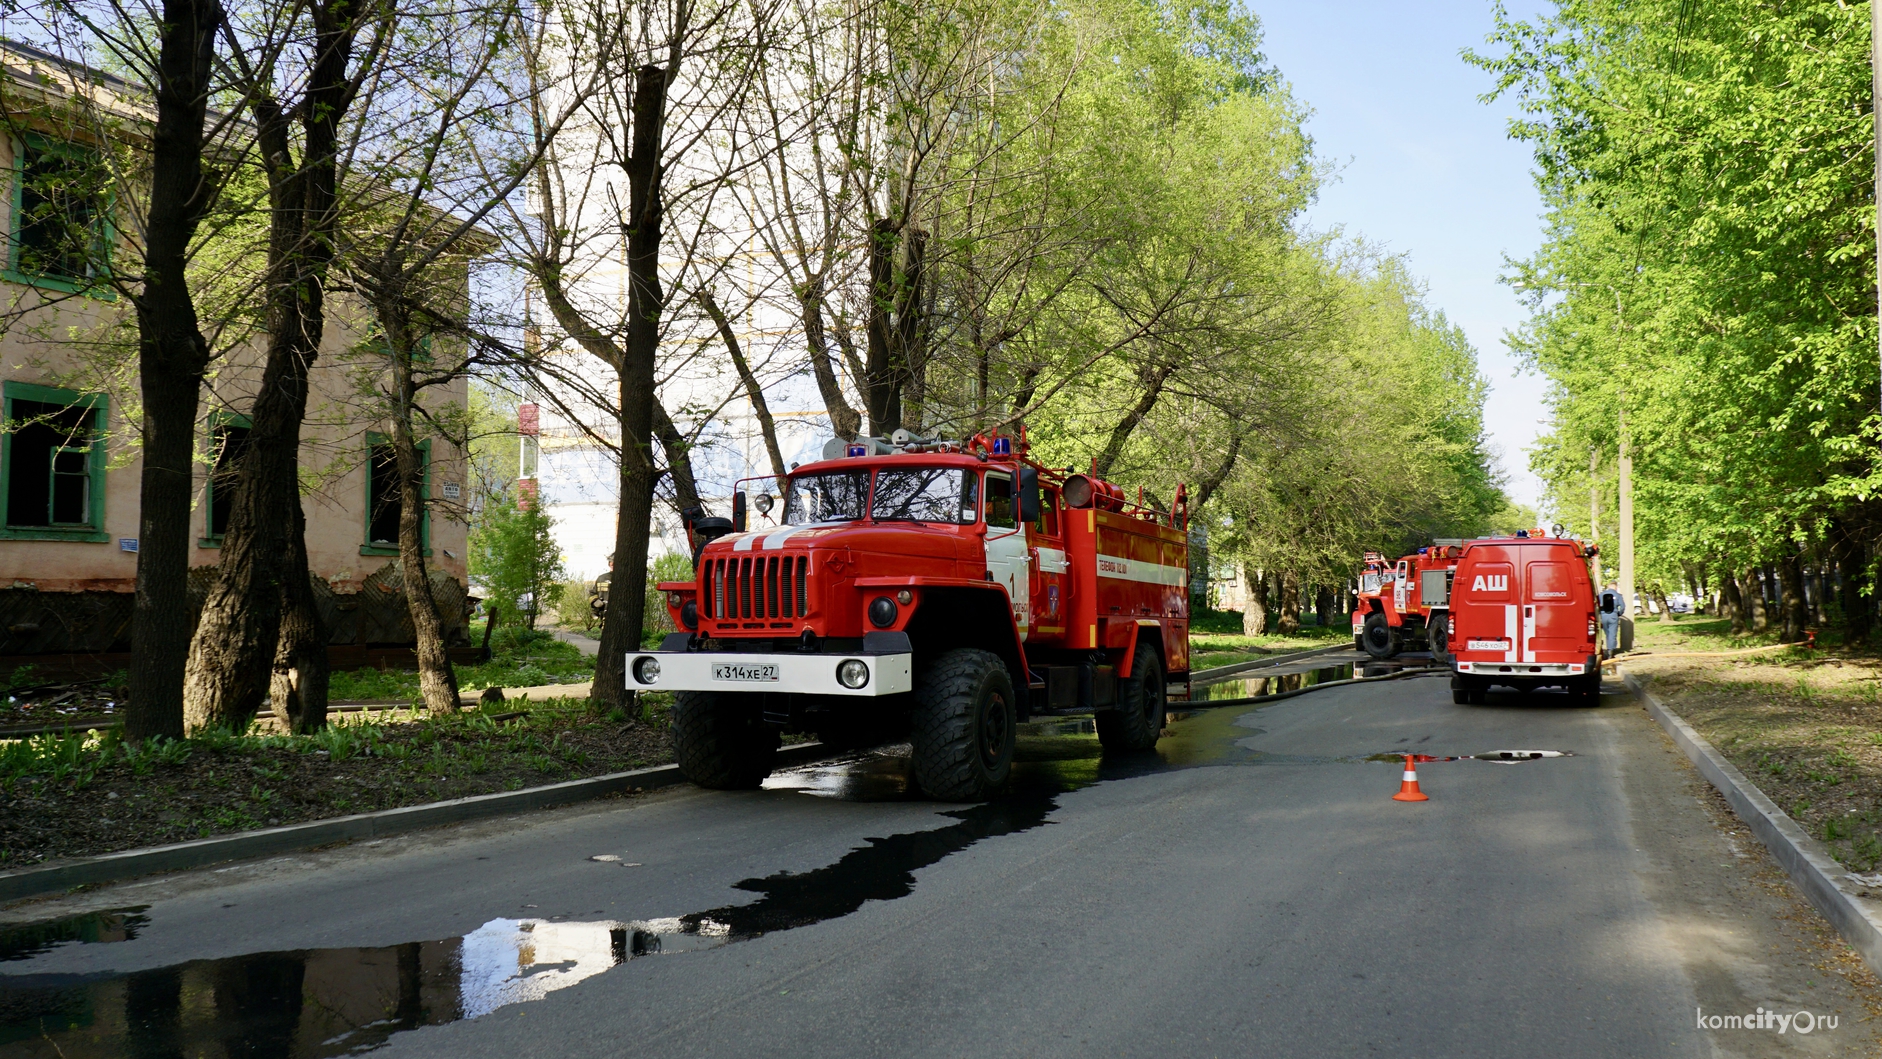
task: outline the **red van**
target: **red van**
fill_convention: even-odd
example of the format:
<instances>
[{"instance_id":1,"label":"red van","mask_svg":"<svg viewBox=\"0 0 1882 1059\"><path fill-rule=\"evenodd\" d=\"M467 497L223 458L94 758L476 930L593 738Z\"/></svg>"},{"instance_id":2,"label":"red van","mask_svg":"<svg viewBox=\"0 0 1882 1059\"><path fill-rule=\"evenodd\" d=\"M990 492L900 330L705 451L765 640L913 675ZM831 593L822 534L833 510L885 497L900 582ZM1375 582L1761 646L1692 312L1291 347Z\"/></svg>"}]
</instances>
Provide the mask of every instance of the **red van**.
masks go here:
<instances>
[{"instance_id":1,"label":"red van","mask_svg":"<svg viewBox=\"0 0 1882 1059\"><path fill-rule=\"evenodd\" d=\"M1496 684L1526 692L1541 686L1562 686L1573 697L1591 706L1600 696L1595 589L1587 567L1591 552L1575 539L1524 536L1475 540L1466 545L1452 585L1450 638L1453 699L1458 704L1482 704L1489 688Z\"/></svg>"}]
</instances>

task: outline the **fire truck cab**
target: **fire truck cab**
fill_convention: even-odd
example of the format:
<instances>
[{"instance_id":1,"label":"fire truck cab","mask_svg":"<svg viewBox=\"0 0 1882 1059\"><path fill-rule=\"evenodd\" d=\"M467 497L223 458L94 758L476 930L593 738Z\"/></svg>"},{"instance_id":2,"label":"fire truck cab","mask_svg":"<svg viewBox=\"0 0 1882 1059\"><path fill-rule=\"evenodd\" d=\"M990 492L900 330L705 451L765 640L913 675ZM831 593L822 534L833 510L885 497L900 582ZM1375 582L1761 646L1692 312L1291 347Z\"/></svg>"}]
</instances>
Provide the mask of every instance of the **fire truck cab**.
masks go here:
<instances>
[{"instance_id":1,"label":"fire truck cab","mask_svg":"<svg viewBox=\"0 0 1882 1059\"><path fill-rule=\"evenodd\" d=\"M783 732L806 732L836 747L861 747L904 738L912 744L912 778L927 795L946 800L982 800L1004 783L1011 767L1016 723L1038 714L1093 713L1106 750L1150 750L1162 731L1170 682L1188 691L1187 505L1181 486L1167 515L1127 501L1121 489L1092 475L1045 467L1028 457L1025 438L990 435L953 443L898 435L831 442L823 460L794 469L778 497L758 496L753 521L739 492L732 521L699 519L694 580L661 584L678 629L655 651L636 652L626 659L630 690L676 692L671 723L679 766L694 783L720 789L756 788L768 774Z\"/></svg>"},{"instance_id":2,"label":"fire truck cab","mask_svg":"<svg viewBox=\"0 0 1882 1059\"><path fill-rule=\"evenodd\" d=\"M1594 550L1573 539L1525 535L1472 541L1466 545L1456 571L1451 603L1452 633L1450 638L1453 699L1460 704L1482 704L1490 687L1500 685L1526 692L1541 686L1562 686L1575 698L1591 706L1600 695L1595 591L1587 563Z\"/></svg>"}]
</instances>

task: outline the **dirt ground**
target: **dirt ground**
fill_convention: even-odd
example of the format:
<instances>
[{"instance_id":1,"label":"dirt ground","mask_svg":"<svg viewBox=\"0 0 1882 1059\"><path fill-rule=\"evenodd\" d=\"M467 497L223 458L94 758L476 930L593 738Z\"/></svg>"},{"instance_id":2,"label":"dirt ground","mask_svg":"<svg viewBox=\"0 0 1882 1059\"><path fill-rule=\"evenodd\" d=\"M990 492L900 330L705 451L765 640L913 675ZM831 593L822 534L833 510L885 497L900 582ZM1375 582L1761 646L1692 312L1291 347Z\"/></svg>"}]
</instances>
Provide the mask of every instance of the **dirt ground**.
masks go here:
<instances>
[{"instance_id":1,"label":"dirt ground","mask_svg":"<svg viewBox=\"0 0 1882 1059\"><path fill-rule=\"evenodd\" d=\"M1828 647L1812 651L1794 648L1715 658L1684 654L1738 651L1759 645L1758 639L1728 637L1725 623L1701 619L1667 623L1648 619L1638 623L1636 651L1623 661L1624 668L1649 685L1656 695L1696 729L1854 872L1874 874L1882 867L1882 657L1871 650Z\"/></svg>"},{"instance_id":2,"label":"dirt ground","mask_svg":"<svg viewBox=\"0 0 1882 1059\"><path fill-rule=\"evenodd\" d=\"M169 744L168 751L126 754L95 738L83 747L78 735L30 763L15 758L0 779L0 870L58 858L81 856L538 785L667 763L672 753L662 714L648 721L604 719L586 711L586 703L529 703L529 713L502 721L474 714L444 719L365 724L342 723L314 737L259 736L194 739Z\"/></svg>"}]
</instances>

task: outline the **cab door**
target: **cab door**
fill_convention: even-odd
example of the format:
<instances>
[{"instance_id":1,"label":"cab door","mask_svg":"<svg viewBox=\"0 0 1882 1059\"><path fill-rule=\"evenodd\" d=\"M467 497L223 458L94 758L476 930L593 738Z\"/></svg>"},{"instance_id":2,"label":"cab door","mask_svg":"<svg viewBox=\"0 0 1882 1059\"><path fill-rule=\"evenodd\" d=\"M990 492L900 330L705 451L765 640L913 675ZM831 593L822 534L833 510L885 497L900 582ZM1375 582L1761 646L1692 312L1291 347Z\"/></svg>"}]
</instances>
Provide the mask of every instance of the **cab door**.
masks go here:
<instances>
[{"instance_id":1,"label":"cab door","mask_svg":"<svg viewBox=\"0 0 1882 1059\"><path fill-rule=\"evenodd\" d=\"M985 474L983 515L985 526L985 554L988 579L1006 588L1010 600L1013 615L1022 640L1029 635L1032 623L1031 604L1031 556L1024 525L1018 521L1018 501L1017 486L1011 474L1004 471L989 471Z\"/></svg>"},{"instance_id":2,"label":"cab door","mask_svg":"<svg viewBox=\"0 0 1882 1059\"><path fill-rule=\"evenodd\" d=\"M1587 638L1587 609L1576 578L1578 564L1564 561L1544 560L1525 563L1522 624L1523 634L1522 662L1558 662L1578 659Z\"/></svg>"},{"instance_id":3,"label":"cab door","mask_svg":"<svg viewBox=\"0 0 1882 1059\"><path fill-rule=\"evenodd\" d=\"M1040 516L1030 527L1032 567L1030 608L1034 631L1043 636L1062 637L1066 630L1067 593L1070 564L1065 552L1061 530L1060 493L1055 487L1042 489Z\"/></svg>"}]
</instances>

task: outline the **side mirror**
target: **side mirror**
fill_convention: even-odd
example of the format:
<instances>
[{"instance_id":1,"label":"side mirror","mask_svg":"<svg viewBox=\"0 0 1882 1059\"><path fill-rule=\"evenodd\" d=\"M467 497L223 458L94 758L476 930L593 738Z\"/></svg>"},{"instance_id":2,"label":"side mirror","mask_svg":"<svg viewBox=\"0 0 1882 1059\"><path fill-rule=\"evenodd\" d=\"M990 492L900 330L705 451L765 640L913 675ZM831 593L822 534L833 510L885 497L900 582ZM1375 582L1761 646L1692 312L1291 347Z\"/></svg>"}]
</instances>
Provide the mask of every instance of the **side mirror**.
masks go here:
<instances>
[{"instance_id":1,"label":"side mirror","mask_svg":"<svg viewBox=\"0 0 1882 1059\"><path fill-rule=\"evenodd\" d=\"M747 494L742 490L738 490L733 494L732 515L733 532L744 532L747 527Z\"/></svg>"},{"instance_id":2,"label":"side mirror","mask_svg":"<svg viewBox=\"0 0 1882 1059\"><path fill-rule=\"evenodd\" d=\"M1019 521L1024 522L1036 522L1041 516L1041 493L1037 468L1022 465L1020 469L1019 484Z\"/></svg>"}]
</instances>

